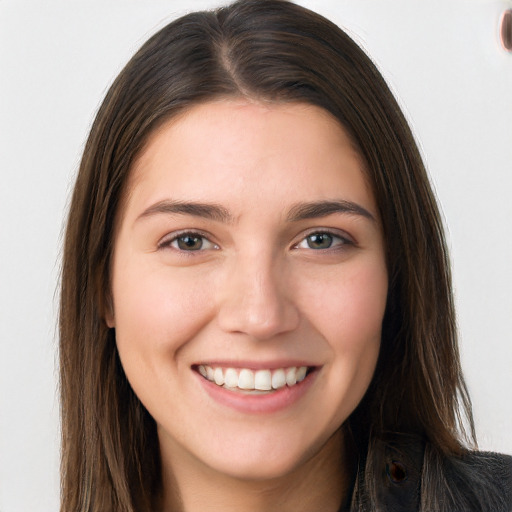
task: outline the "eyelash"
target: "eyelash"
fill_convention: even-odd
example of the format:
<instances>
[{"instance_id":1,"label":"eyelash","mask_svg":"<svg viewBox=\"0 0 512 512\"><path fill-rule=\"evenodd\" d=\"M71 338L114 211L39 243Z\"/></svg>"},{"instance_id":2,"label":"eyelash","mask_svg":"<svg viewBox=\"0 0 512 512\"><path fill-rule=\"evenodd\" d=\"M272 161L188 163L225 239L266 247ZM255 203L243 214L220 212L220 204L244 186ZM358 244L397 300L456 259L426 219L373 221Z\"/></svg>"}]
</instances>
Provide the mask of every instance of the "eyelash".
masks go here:
<instances>
[{"instance_id":1,"label":"eyelash","mask_svg":"<svg viewBox=\"0 0 512 512\"><path fill-rule=\"evenodd\" d=\"M183 254L188 253L201 252L205 250L218 250L219 246L210 240L208 235L199 231L184 231L173 234L171 238L165 237L158 245L158 249L170 248ZM293 245L292 249L301 249L300 245L307 242L310 237L317 236L327 235L333 239L330 247L322 248L303 247L301 248L319 251L331 251L340 250L343 246L352 245L356 243L348 237L328 229L317 229L306 234L298 243ZM199 248L189 250L179 247L179 241L188 237L194 239L201 239L202 242ZM202 248L206 240L212 247L206 248ZM338 243L333 242L337 239ZM177 247L172 244L176 243ZM333 248L332 244L335 244Z\"/></svg>"}]
</instances>

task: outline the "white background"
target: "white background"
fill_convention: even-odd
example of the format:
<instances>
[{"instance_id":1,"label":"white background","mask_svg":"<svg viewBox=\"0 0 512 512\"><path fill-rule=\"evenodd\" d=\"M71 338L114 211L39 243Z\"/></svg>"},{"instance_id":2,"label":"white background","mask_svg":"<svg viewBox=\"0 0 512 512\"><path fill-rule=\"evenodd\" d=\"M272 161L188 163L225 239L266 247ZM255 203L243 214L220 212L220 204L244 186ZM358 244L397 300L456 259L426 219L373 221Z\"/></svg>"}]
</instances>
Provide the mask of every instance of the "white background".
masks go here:
<instances>
[{"instance_id":1,"label":"white background","mask_svg":"<svg viewBox=\"0 0 512 512\"><path fill-rule=\"evenodd\" d=\"M58 417L56 355L56 313L60 247L64 213L83 145L92 117L113 78L143 41L177 14L218 5L217 0L47 1L0 0L0 512L51 511L58 509ZM394 89L417 135L443 209L452 252L463 364L472 396L481 448L512 453L512 59L498 43L498 17L512 2L496 0L304 0L299 3L319 11L348 29L373 57Z\"/></svg>"}]
</instances>

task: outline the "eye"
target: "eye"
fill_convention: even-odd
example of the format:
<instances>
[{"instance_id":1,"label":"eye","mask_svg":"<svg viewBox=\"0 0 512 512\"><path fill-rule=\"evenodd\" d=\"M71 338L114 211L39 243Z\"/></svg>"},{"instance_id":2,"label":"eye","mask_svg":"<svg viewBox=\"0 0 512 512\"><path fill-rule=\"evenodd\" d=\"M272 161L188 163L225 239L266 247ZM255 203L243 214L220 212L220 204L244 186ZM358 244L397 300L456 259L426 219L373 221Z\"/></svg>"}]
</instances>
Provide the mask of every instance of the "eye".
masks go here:
<instances>
[{"instance_id":1,"label":"eye","mask_svg":"<svg viewBox=\"0 0 512 512\"><path fill-rule=\"evenodd\" d=\"M192 232L184 232L165 239L159 244L159 248L170 247L179 251L193 252L196 251L218 249L218 246L200 233Z\"/></svg>"},{"instance_id":2,"label":"eye","mask_svg":"<svg viewBox=\"0 0 512 512\"><path fill-rule=\"evenodd\" d=\"M329 232L314 232L305 237L302 241L297 244L295 248L322 250L329 249L353 243L346 238Z\"/></svg>"}]
</instances>

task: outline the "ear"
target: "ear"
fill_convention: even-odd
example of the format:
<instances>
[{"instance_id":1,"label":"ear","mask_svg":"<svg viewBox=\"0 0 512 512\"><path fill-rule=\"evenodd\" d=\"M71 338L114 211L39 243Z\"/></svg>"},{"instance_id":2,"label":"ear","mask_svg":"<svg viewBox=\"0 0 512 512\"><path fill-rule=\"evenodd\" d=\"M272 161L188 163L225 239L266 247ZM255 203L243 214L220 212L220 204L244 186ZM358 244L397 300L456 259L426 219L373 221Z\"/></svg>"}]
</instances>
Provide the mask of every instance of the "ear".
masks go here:
<instances>
[{"instance_id":1,"label":"ear","mask_svg":"<svg viewBox=\"0 0 512 512\"><path fill-rule=\"evenodd\" d=\"M115 328L115 319L113 314L107 314L104 319L105 321L105 322L109 328Z\"/></svg>"},{"instance_id":2,"label":"ear","mask_svg":"<svg viewBox=\"0 0 512 512\"><path fill-rule=\"evenodd\" d=\"M109 328L115 328L115 320L114 307L111 295L109 294L105 297L104 312L104 320L106 324Z\"/></svg>"}]
</instances>

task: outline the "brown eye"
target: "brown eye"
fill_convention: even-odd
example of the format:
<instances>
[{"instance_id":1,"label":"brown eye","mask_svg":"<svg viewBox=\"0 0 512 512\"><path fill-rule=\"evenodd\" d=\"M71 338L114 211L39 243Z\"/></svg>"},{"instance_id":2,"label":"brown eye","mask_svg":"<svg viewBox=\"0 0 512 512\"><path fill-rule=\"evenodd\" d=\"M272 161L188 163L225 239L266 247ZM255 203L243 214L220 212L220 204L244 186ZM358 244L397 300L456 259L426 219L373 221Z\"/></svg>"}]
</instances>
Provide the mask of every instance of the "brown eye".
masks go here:
<instances>
[{"instance_id":1,"label":"brown eye","mask_svg":"<svg viewBox=\"0 0 512 512\"><path fill-rule=\"evenodd\" d=\"M180 250L189 251L196 251L202 249L203 245L203 237L199 236L191 235L184 235L179 237L175 241L177 246Z\"/></svg>"}]
</instances>

